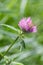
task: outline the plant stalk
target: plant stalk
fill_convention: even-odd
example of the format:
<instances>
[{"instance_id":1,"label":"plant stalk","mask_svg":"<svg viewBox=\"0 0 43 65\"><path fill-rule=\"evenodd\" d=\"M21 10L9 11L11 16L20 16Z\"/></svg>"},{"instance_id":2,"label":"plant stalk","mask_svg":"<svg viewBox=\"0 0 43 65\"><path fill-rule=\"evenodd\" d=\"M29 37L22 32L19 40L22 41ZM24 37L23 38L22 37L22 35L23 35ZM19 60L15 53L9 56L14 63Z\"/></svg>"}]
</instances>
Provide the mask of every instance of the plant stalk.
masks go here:
<instances>
[{"instance_id":1,"label":"plant stalk","mask_svg":"<svg viewBox=\"0 0 43 65\"><path fill-rule=\"evenodd\" d=\"M14 44L15 42L16 44L17 39L18 41L19 35L9 47L5 53L4 52L4 57L11 48Z\"/></svg>"}]
</instances>

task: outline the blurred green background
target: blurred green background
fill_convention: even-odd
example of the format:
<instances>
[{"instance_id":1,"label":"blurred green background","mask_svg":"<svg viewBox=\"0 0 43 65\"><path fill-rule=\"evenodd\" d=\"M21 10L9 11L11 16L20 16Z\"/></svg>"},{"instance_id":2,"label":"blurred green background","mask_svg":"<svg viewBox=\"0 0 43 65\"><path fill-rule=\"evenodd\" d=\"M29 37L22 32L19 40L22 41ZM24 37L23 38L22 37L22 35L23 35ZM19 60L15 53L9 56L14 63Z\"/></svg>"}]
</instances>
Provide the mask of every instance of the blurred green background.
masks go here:
<instances>
[{"instance_id":1,"label":"blurred green background","mask_svg":"<svg viewBox=\"0 0 43 65\"><path fill-rule=\"evenodd\" d=\"M19 29L18 24L19 21L24 17L31 17L34 24L35 23L37 26L37 33L32 34L34 33L30 34L32 33L25 34L25 37L23 39L25 43L25 47L26 45L25 50L24 48L21 52L20 50L21 46L20 42L22 41L20 40L18 40L12 47L8 52L6 55L8 58L8 59L12 60L13 59L15 60L12 62L19 62L24 64L25 65L43 65L43 0L0 0L0 24L3 24L9 25L15 27L17 29ZM0 25L0 53L4 54L8 48L11 43L12 45L12 43L18 35L18 33L13 30L8 28L9 27L2 26ZM1 60L1 54L0 57L1 61L0 59L0 65L7 65L4 61L3 57ZM23 65L21 64L14 64L12 63L11 65Z\"/></svg>"}]
</instances>

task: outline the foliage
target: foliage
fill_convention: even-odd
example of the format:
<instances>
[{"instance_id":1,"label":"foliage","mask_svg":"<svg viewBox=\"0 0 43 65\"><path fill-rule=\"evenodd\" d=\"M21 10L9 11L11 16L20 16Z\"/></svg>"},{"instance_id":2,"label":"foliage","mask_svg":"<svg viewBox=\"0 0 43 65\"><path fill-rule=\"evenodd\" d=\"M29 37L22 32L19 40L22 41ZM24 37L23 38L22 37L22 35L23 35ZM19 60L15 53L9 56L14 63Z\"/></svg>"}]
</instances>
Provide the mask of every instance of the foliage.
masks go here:
<instances>
[{"instance_id":1,"label":"foliage","mask_svg":"<svg viewBox=\"0 0 43 65\"><path fill-rule=\"evenodd\" d=\"M0 0L0 65L43 65L43 0ZM37 33L29 33L25 34L27 33L21 33L23 32L19 29L18 24L18 23L20 20L21 19L24 17L31 17L34 24L35 23L37 26L37 31L38 29Z\"/></svg>"}]
</instances>

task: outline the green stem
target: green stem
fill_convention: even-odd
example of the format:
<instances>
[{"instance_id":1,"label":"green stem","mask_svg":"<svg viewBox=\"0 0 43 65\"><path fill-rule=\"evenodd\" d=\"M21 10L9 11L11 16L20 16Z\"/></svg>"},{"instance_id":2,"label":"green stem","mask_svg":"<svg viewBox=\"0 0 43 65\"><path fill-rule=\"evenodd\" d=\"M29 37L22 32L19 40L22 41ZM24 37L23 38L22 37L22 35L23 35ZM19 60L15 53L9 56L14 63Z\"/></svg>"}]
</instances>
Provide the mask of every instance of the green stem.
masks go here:
<instances>
[{"instance_id":1,"label":"green stem","mask_svg":"<svg viewBox=\"0 0 43 65\"><path fill-rule=\"evenodd\" d=\"M3 57L3 55L4 54L0 53L0 56Z\"/></svg>"},{"instance_id":2,"label":"green stem","mask_svg":"<svg viewBox=\"0 0 43 65\"><path fill-rule=\"evenodd\" d=\"M4 56L1 52L0 55L0 61Z\"/></svg>"},{"instance_id":3,"label":"green stem","mask_svg":"<svg viewBox=\"0 0 43 65\"><path fill-rule=\"evenodd\" d=\"M19 35L9 47L7 50L4 54L4 57L7 53L11 48L18 39L19 37Z\"/></svg>"}]
</instances>

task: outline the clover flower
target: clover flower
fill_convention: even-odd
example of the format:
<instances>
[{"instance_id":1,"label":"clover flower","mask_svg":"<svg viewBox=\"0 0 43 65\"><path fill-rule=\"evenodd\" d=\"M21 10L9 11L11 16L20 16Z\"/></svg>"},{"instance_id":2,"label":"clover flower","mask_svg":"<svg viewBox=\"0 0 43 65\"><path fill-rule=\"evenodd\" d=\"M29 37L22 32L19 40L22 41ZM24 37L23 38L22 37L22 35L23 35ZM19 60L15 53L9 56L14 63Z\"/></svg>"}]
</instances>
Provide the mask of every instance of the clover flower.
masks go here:
<instances>
[{"instance_id":1,"label":"clover flower","mask_svg":"<svg viewBox=\"0 0 43 65\"><path fill-rule=\"evenodd\" d=\"M24 31L29 32L37 32L37 28L32 22L31 18L29 16L28 18L24 18L20 20L19 24L18 24L20 28Z\"/></svg>"}]
</instances>

